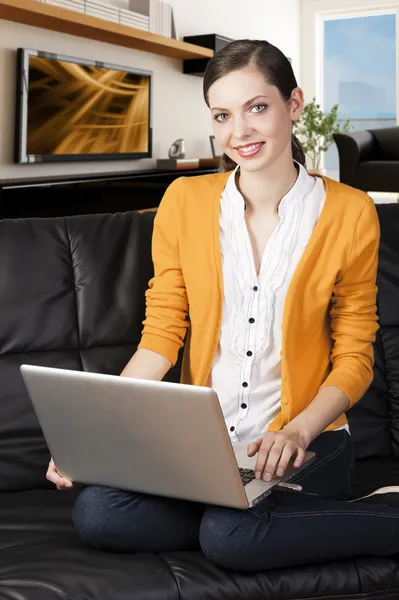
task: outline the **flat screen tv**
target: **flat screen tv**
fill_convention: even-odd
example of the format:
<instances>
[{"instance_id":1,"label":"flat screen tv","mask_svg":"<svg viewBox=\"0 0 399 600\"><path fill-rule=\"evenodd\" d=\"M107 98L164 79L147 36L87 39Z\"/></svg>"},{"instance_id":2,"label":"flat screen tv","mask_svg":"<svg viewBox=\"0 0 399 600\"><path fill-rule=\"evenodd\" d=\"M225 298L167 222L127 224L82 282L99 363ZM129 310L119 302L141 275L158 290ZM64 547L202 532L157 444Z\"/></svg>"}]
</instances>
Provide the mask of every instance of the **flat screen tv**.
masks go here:
<instances>
[{"instance_id":1,"label":"flat screen tv","mask_svg":"<svg viewBox=\"0 0 399 600\"><path fill-rule=\"evenodd\" d=\"M16 163L33 163L65 161L128 159L148 158L152 156L151 96L152 72L34 50L19 48L17 52L17 84L15 158Z\"/></svg>"}]
</instances>

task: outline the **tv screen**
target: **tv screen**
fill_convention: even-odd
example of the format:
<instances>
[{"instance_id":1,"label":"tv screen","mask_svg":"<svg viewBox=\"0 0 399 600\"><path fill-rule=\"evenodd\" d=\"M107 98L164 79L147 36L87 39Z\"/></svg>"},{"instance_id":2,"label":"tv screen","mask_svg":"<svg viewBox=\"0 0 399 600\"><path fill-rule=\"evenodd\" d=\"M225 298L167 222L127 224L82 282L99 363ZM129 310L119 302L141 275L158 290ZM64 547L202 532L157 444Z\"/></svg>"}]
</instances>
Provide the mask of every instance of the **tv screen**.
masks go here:
<instances>
[{"instance_id":1,"label":"tv screen","mask_svg":"<svg viewBox=\"0 0 399 600\"><path fill-rule=\"evenodd\" d=\"M152 157L151 99L152 72L147 71L21 48L18 51L16 138L15 151L16 163L34 163L54 161L141 158Z\"/></svg>"}]
</instances>

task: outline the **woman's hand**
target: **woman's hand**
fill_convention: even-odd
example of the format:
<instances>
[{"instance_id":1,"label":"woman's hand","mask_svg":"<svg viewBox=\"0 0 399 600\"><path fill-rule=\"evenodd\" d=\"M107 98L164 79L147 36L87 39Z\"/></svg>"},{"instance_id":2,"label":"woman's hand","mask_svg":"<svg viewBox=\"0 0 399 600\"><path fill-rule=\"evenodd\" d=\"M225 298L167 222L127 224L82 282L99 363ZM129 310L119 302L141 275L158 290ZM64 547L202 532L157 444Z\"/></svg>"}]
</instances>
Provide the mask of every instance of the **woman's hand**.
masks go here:
<instances>
[{"instance_id":1,"label":"woman's hand","mask_svg":"<svg viewBox=\"0 0 399 600\"><path fill-rule=\"evenodd\" d=\"M61 476L58 472L54 463L53 459L51 459L49 465L46 475L47 479L56 485L57 489L61 491L66 489L70 489L73 487L73 483L68 479Z\"/></svg>"},{"instance_id":2,"label":"woman's hand","mask_svg":"<svg viewBox=\"0 0 399 600\"><path fill-rule=\"evenodd\" d=\"M257 463L255 469L256 479L262 478L266 481L270 481L275 473L278 477L284 475L291 457L295 456L294 468L299 468L304 462L306 448L309 444L301 432L287 427L278 432L269 432L248 446L248 456L253 456L258 453Z\"/></svg>"}]
</instances>

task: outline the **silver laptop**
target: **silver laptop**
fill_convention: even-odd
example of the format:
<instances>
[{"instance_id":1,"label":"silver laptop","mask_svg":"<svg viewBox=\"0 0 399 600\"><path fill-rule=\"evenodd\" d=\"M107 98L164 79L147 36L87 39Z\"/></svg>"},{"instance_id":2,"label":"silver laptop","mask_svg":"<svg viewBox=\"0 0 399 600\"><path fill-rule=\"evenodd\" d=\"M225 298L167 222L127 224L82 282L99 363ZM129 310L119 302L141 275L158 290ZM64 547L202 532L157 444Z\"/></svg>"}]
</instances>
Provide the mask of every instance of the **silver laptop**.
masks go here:
<instances>
[{"instance_id":1,"label":"silver laptop","mask_svg":"<svg viewBox=\"0 0 399 600\"><path fill-rule=\"evenodd\" d=\"M283 485L315 459L315 453L307 452L305 464L301 469L294 469L291 463L284 477L276 477L270 482L254 479L253 469L256 463L256 457L248 458L245 445L232 446L217 396L212 388L135 379L117 376L27 365L22 365L20 370L49 449L59 472L76 483L102 485L133 491L243 509L254 506L269 494L277 484Z\"/></svg>"}]
</instances>

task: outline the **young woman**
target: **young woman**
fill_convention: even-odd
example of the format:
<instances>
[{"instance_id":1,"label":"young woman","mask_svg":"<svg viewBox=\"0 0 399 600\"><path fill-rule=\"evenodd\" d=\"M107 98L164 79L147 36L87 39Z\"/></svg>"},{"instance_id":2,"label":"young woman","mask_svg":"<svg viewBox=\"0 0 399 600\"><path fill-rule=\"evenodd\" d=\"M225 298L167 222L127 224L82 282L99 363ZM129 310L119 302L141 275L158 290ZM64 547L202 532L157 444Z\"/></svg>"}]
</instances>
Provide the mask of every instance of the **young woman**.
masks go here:
<instances>
[{"instance_id":1,"label":"young woman","mask_svg":"<svg viewBox=\"0 0 399 600\"><path fill-rule=\"evenodd\" d=\"M373 201L365 194L324 177L312 177L305 168L305 158L299 142L292 136L292 124L300 117L304 102L289 61L277 48L265 41L240 40L230 43L209 62L204 79L204 97L210 109L216 142L224 149L221 173L177 180L167 189L156 216L153 237L154 276L147 292L147 311L140 347L125 368L122 376L161 380L175 362L186 337L181 381L216 389L232 441L245 441L250 455L256 457L256 476L269 480L275 472L283 474L291 457L301 466L306 448L316 452L318 461L297 477L305 492L275 491L255 508L244 511L93 486L85 488L74 507L74 522L81 536L97 548L119 552L160 552L201 548L210 560L223 567L244 570L260 570L365 555L387 555L399 552L399 510L390 504L393 496L381 494L359 503L347 502L352 455L351 440L345 412L364 395L373 378L373 343L378 326L376 312L376 275L380 228ZM72 484L60 477L51 461L47 477L61 489Z\"/></svg>"}]
</instances>

